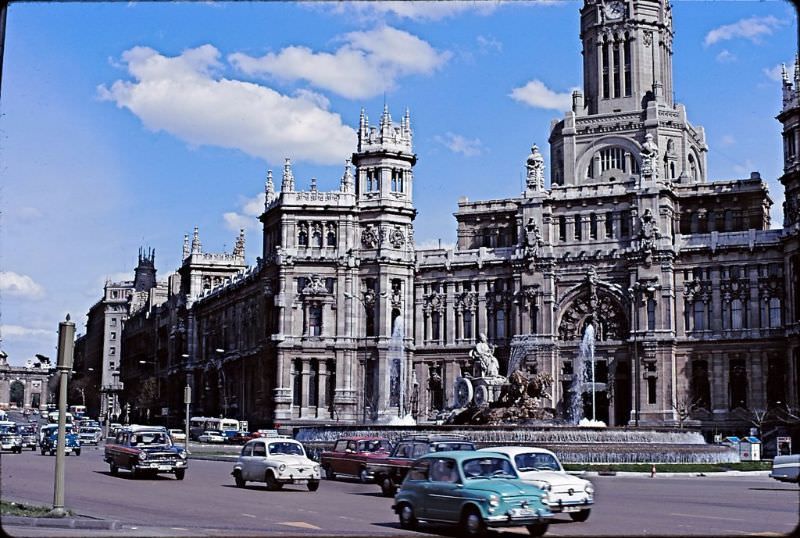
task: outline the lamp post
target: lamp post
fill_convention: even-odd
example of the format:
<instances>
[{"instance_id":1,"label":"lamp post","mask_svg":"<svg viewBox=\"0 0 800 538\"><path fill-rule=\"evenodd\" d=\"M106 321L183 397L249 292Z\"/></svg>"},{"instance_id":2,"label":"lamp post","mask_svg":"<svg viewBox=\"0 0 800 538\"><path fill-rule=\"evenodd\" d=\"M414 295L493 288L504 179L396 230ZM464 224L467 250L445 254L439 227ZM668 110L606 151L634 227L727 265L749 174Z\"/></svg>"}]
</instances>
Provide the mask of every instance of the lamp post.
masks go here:
<instances>
[{"instance_id":1,"label":"lamp post","mask_svg":"<svg viewBox=\"0 0 800 538\"><path fill-rule=\"evenodd\" d=\"M64 508L64 466L65 460L67 395L68 376L72 367L73 359L75 326L68 313L65 321L59 323L59 338L57 368L60 377L59 398L59 414L56 453L53 509L50 514L57 517L63 517L67 514Z\"/></svg>"},{"instance_id":2,"label":"lamp post","mask_svg":"<svg viewBox=\"0 0 800 538\"><path fill-rule=\"evenodd\" d=\"M628 291L631 301L631 320L633 324L632 331L633 351L634 373L634 380L633 384L634 392L634 411L633 416L634 422L634 426L638 428L639 422L640 393L639 380L639 369L638 348L637 335L639 328L639 318L638 299L641 287L640 282L635 282Z\"/></svg>"},{"instance_id":3,"label":"lamp post","mask_svg":"<svg viewBox=\"0 0 800 538\"><path fill-rule=\"evenodd\" d=\"M185 418L185 448L188 454L189 452L190 424L190 408L192 396L192 392L189 380L189 375L187 372L187 378L184 390ZM188 362L190 356L187 354L182 354L182 357Z\"/></svg>"}]
</instances>

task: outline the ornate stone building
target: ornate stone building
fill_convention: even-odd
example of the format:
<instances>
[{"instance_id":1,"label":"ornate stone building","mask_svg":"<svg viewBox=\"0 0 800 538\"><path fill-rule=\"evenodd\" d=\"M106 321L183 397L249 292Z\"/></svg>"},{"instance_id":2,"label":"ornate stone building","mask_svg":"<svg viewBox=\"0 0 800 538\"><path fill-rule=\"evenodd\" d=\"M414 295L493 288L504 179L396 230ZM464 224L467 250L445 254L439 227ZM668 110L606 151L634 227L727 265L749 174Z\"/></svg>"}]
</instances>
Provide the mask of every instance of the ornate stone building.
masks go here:
<instances>
[{"instance_id":1,"label":"ornate stone building","mask_svg":"<svg viewBox=\"0 0 800 538\"><path fill-rule=\"evenodd\" d=\"M193 383L198 412L238 416L256 423L356 421L412 413L422 421L453 405L455 379L471 367L468 352L482 332L495 347L504 374L510 366L553 375L552 406L566 411L581 341L591 323L595 333L596 379L604 385L593 411L611 425L676 423L682 408L693 407L692 418L708 428L741 424L741 410L798 404L800 289L800 210L800 113L797 66L791 81L785 74L783 108L778 118L784 128L786 205L784 228L770 229L769 211L773 201L757 171L742 179L710 181L707 176L707 148L703 129L690 123L684 106L673 102L671 7L666 0L586 0L580 11L584 88L573 93L572 109L551 127L549 183L541 151L535 144L527 160L526 189L517 198L458 202L456 248L416 250L413 237L414 156L409 113L396 125L386 108L374 127L362 111L356 151L346 163L338 191L320 192L313 178L308 190L298 190L288 158L278 192L270 170L266 179L262 255L255 267L245 268L243 260L229 263L211 288L198 294L204 274L196 263L184 261L170 299L165 332L176 344L155 373L168 387L166 399L179 400L183 383Z\"/></svg>"}]
</instances>

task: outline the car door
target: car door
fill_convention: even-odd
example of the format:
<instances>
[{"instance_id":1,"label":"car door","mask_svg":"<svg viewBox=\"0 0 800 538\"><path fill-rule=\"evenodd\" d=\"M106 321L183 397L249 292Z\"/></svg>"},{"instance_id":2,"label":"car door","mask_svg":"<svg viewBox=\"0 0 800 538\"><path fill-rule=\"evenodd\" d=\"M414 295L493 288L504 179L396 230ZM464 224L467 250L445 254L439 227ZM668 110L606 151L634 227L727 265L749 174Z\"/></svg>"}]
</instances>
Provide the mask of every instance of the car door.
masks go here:
<instances>
[{"instance_id":1,"label":"car door","mask_svg":"<svg viewBox=\"0 0 800 538\"><path fill-rule=\"evenodd\" d=\"M254 443L251 442L244 445L240 454L239 461L238 460L241 477L245 480L250 480L249 471L249 461L252 457L253 445Z\"/></svg>"},{"instance_id":2,"label":"car door","mask_svg":"<svg viewBox=\"0 0 800 538\"><path fill-rule=\"evenodd\" d=\"M428 515L428 507L429 501L428 496L429 474L430 460L426 459L420 459L412 465L402 486L402 495L409 499L415 514L418 519L425 519Z\"/></svg>"},{"instance_id":3,"label":"car door","mask_svg":"<svg viewBox=\"0 0 800 538\"><path fill-rule=\"evenodd\" d=\"M461 499L460 478L458 472L457 462L450 458L430 458L430 464L429 479L426 485L427 513L427 518L443 521L457 521L460 516L459 511Z\"/></svg>"},{"instance_id":4,"label":"car door","mask_svg":"<svg viewBox=\"0 0 800 538\"><path fill-rule=\"evenodd\" d=\"M251 476L250 480L257 481L265 481L265 474L267 455L267 448L265 442L256 442L253 446L252 458L251 456L248 463L250 475Z\"/></svg>"},{"instance_id":5,"label":"car door","mask_svg":"<svg viewBox=\"0 0 800 538\"><path fill-rule=\"evenodd\" d=\"M353 475L358 475L358 463L356 462L357 442L351 439L347 444L346 451L345 449L346 454L342 460L342 473Z\"/></svg>"}]
</instances>

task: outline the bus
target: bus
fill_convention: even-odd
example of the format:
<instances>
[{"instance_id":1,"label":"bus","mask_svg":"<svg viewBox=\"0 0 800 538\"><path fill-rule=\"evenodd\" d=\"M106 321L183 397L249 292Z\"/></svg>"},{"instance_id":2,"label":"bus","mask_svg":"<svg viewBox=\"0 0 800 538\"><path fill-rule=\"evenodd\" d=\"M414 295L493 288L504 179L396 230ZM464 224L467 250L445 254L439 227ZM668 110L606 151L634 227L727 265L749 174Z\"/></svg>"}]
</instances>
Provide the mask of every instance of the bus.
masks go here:
<instances>
[{"instance_id":1,"label":"bus","mask_svg":"<svg viewBox=\"0 0 800 538\"><path fill-rule=\"evenodd\" d=\"M59 417L59 411L50 411L47 416L49 423L58 423ZM65 415L65 419L67 424L72 424L74 420L72 413L68 412Z\"/></svg>"},{"instance_id":2,"label":"bus","mask_svg":"<svg viewBox=\"0 0 800 538\"><path fill-rule=\"evenodd\" d=\"M202 417L192 417L190 420L190 437L195 440L207 430L217 430L222 432L228 439L232 439L238 432L247 427L247 422L228 418Z\"/></svg>"},{"instance_id":3,"label":"bus","mask_svg":"<svg viewBox=\"0 0 800 538\"><path fill-rule=\"evenodd\" d=\"M75 418L79 419L83 418L86 414L86 405L70 405L68 411L73 414Z\"/></svg>"}]
</instances>

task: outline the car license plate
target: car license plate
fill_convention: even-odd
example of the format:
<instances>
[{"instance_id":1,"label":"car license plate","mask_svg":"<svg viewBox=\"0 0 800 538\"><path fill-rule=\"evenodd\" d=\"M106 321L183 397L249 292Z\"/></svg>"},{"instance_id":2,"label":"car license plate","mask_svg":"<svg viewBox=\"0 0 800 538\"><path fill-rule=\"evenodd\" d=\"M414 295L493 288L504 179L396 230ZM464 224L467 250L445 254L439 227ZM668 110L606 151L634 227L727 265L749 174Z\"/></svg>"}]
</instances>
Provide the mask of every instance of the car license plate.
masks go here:
<instances>
[{"instance_id":1,"label":"car license plate","mask_svg":"<svg viewBox=\"0 0 800 538\"><path fill-rule=\"evenodd\" d=\"M564 507L563 510L564 513L574 512L578 512L581 510L580 507L572 506L567 506L569 507Z\"/></svg>"},{"instance_id":2,"label":"car license plate","mask_svg":"<svg viewBox=\"0 0 800 538\"><path fill-rule=\"evenodd\" d=\"M515 508L510 510L510 514L512 518L531 517L537 516L536 515L535 511L531 509Z\"/></svg>"},{"instance_id":3,"label":"car license plate","mask_svg":"<svg viewBox=\"0 0 800 538\"><path fill-rule=\"evenodd\" d=\"M304 485L308 483L308 480L306 479L299 479L294 481L295 484Z\"/></svg>"},{"instance_id":4,"label":"car license plate","mask_svg":"<svg viewBox=\"0 0 800 538\"><path fill-rule=\"evenodd\" d=\"M65 452L71 452L72 449L69 447L65 447Z\"/></svg>"},{"instance_id":5,"label":"car license plate","mask_svg":"<svg viewBox=\"0 0 800 538\"><path fill-rule=\"evenodd\" d=\"M158 468L158 470L163 471L167 471L171 470L171 467L168 465L159 465Z\"/></svg>"}]
</instances>

